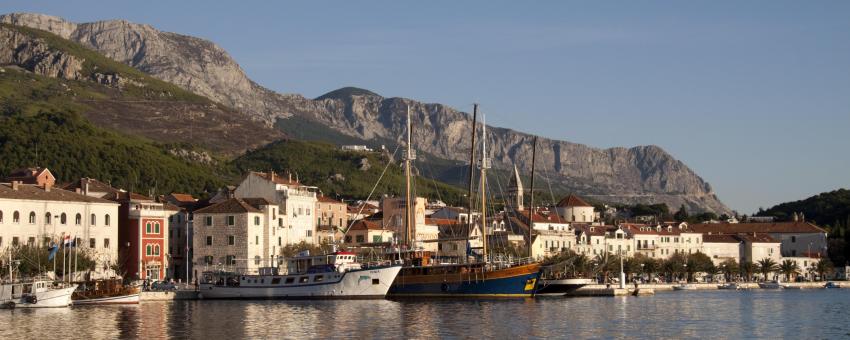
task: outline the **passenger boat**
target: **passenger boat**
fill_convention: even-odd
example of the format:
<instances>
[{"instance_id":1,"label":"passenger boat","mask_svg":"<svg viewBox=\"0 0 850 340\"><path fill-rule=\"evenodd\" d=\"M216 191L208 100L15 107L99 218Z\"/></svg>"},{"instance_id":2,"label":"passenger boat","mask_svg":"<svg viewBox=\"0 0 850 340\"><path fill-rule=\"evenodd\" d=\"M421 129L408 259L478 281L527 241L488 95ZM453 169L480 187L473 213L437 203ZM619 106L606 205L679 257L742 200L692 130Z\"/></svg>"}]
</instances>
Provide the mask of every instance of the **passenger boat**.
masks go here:
<instances>
[{"instance_id":1,"label":"passenger boat","mask_svg":"<svg viewBox=\"0 0 850 340\"><path fill-rule=\"evenodd\" d=\"M0 308L37 308L66 307L70 306L72 302L71 298L73 291L78 287L74 284L68 284L46 280L37 280L29 282L8 283L0 285Z\"/></svg>"},{"instance_id":2,"label":"passenger boat","mask_svg":"<svg viewBox=\"0 0 850 340\"><path fill-rule=\"evenodd\" d=\"M259 274L249 274L221 271L203 271L199 284L199 297L203 299L309 299L332 298L352 299L357 298L384 298L401 268L400 265L387 263L365 264L357 263L355 254L350 252L336 252L327 255L294 257L288 261L288 272L280 275L277 267L260 268Z\"/></svg>"},{"instance_id":3,"label":"passenger boat","mask_svg":"<svg viewBox=\"0 0 850 340\"><path fill-rule=\"evenodd\" d=\"M530 297L534 295L540 273L541 264L532 261L506 262L489 261L486 236L483 239L483 250L479 260L471 263L429 265L420 261L417 265L405 266L396 278L387 295L393 297ZM483 155L479 168L481 183L480 189L481 197L480 223L483 236L487 235L486 228L486 171L489 167L486 149L486 124L484 124L482 141ZM407 119L407 150L404 158L406 183L405 202L412 202L410 179L411 161L415 158L412 152L410 111L408 106ZM415 220L412 215L412 204L405 204L405 229L402 233L404 237L404 243L407 247L415 243L415 233L411 221ZM472 200L472 193L475 156L475 117L477 117L477 103L474 110L470 164L469 185L470 211L473 211ZM412 259L408 257L409 264L421 259ZM466 223L473 224L470 218Z\"/></svg>"},{"instance_id":4,"label":"passenger boat","mask_svg":"<svg viewBox=\"0 0 850 340\"><path fill-rule=\"evenodd\" d=\"M140 300L140 288L137 286L128 286L123 284L121 279L109 279L107 280L99 280L86 282L82 283L72 295L73 305L94 305L117 304L138 304Z\"/></svg>"},{"instance_id":5,"label":"passenger boat","mask_svg":"<svg viewBox=\"0 0 850 340\"><path fill-rule=\"evenodd\" d=\"M831 282L827 282L824 286L824 288L829 289L834 289L841 288L841 285L838 283L830 281Z\"/></svg>"}]
</instances>

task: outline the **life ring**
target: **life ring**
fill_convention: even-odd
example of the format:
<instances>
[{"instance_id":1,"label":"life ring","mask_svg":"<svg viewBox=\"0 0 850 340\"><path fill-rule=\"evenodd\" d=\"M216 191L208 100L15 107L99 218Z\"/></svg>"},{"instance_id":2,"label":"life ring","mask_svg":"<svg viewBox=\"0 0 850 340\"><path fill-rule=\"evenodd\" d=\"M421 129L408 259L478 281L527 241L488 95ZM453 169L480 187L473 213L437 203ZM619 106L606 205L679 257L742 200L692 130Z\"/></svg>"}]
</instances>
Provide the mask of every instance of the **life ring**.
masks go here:
<instances>
[{"instance_id":1,"label":"life ring","mask_svg":"<svg viewBox=\"0 0 850 340\"><path fill-rule=\"evenodd\" d=\"M36 295L29 295L26 300L27 300L28 303L33 304L37 304L38 300Z\"/></svg>"}]
</instances>

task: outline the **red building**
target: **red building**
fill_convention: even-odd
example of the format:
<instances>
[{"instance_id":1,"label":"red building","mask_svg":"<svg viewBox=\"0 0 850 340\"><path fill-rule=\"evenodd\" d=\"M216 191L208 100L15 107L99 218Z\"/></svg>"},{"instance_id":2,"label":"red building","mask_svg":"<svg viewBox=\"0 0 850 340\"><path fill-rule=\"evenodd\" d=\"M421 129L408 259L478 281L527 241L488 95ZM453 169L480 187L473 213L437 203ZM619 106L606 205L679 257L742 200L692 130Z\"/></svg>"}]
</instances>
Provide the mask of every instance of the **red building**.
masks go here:
<instances>
[{"instance_id":1,"label":"red building","mask_svg":"<svg viewBox=\"0 0 850 340\"><path fill-rule=\"evenodd\" d=\"M170 212L166 210L163 203L159 203L148 197L136 193L116 192L109 198L119 203L119 260L122 264L126 277L134 279L140 279L161 280L165 279L168 266L168 251L169 247L168 236L168 216Z\"/></svg>"}]
</instances>

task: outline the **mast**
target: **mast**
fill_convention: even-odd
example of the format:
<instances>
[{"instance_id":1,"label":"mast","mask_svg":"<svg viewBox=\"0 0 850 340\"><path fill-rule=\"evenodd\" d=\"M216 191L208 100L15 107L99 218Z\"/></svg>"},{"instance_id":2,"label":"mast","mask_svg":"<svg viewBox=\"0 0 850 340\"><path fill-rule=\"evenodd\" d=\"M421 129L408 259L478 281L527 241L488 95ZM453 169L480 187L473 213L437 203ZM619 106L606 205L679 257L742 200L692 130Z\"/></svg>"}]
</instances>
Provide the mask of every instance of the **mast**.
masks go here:
<instances>
[{"instance_id":1,"label":"mast","mask_svg":"<svg viewBox=\"0 0 850 340\"><path fill-rule=\"evenodd\" d=\"M536 135L533 140L532 153L531 175L529 192L530 190L529 212L528 235L528 241L527 245L528 251L528 257L531 258L532 256L532 233L533 227L534 205L534 189L535 167L537 139Z\"/></svg>"},{"instance_id":2,"label":"mast","mask_svg":"<svg viewBox=\"0 0 850 340\"><path fill-rule=\"evenodd\" d=\"M481 228L483 243L482 242L483 250L483 256L486 263L488 258L488 253L486 215L487 206L486 203L486 172L489 167L486 144L486 116L482 114L482 152L480 170L481 206Z\"/></svg>"},{"instance_id":3,"label":"mast","mask_svg":"<svg viewBox=\"0 0 850 340\"><path fill-rule=\"evenodd\" d=\"M469 200L468 205L468 216L467 221L468 231L472 230L473 194L473 188L475 156L475 145L476 129L478 108L478 104L475 102L473 110L472 135L471 139L470 156L469 168L468 189L468 196ZM469 243L469 236L467 232L467 247Z\"/></svg>"},{"instance_id":4,"label":"mast","mask_svg":"<svg viewBox=\"0 0 850 340\"><path fill-rule=\"evenodd\" d=\"M411 141L411 135L412 125L411 121L410 108L408 103L407 108L407 148L404 160L405 164L405 177L406 181L405 202L405 244L411 249L413 239L411 235L412 230L411 225L411 218L413 209L411 207L411 176L410 163L413 159Z\"/></svg>"}]
</instances>

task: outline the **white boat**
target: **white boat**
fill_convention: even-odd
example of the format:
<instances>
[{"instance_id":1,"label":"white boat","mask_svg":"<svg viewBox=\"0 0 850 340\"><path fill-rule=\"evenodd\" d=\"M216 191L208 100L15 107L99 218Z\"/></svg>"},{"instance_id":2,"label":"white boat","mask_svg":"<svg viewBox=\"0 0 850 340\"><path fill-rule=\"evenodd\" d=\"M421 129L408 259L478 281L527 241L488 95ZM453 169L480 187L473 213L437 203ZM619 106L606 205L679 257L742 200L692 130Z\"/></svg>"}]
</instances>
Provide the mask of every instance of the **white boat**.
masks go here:
<instances>
[{"instance_id":1,"label":"white boat","mask_svg":"<svg viewBox=\"0 0 850 340\"><path fill-rule=\"evenodd\" d=\"M67 307L71 305L72 301L72 294L77 287L74 283L70 285L46 280L38 280L38 281L14 283L4 284L0 285L0 308L38 308Z\"/></svg>"},{"instance_id":2,"label":"white boat","mask_svg":"<svg viewBox=\"0 0 850 340\"><path fill-rule=\"evenodd\" d=\"M402 266L386 263L371 265L362 265L356 261L356 254L348 252L336 252L329 255L297 257L289 260L289 273L279 275L277 267L261 268L259 274L242 274L233 272L217 271L204 272L199 283L199 297L203 299L304 299L337 298L349 299L356 298L384 298Z\"/></svg>"},{"instance_id":3,"label":"white boat","mask_svg":"<svg viewBox=\"0 0 850 340\"><path fill-rule=\"evenodd\" d=\"M695 290L698 288L694 285L688 284L680 284L673 286L674 291L675 290Z\"/></svg>"},{"instance_id":4,"label":"white boat","mask_svg":"<svg viewBox=\"0 0 850 340\"><path fill-rule=\"evenodd\" d=\"M738 290L742 289L737 283L733 282L730 283L724 284L722 284L717 286L718 289L723 290Z\"/></svg>"},{"instance_id":5,"label":"white boat","mask_svg":"<svg viewBox=\"0 0 850 340\"><path fill-rule=\"evenodd\" d=\"M775 280L773 281L762 282L758 283L759 288L764 289L782 289L786 287L777 280Z\"/></svg>"}]
</instances>

